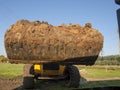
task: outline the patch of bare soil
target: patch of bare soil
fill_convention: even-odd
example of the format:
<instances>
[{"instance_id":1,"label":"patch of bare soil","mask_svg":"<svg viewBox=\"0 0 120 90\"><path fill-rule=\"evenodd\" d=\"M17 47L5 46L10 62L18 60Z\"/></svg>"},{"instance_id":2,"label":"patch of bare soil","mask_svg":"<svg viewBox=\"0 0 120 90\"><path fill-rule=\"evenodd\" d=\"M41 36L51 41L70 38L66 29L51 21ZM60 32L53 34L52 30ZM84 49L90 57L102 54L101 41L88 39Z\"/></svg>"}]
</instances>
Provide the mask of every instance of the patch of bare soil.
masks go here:
<instances>
[{"instance_id":1,"label":"patch of bare soil","mask_svg":"<svg viewBox=\"0 0 120 90\"><path fill-rule=\"evenodd\" d=\"M4 77L0 76L0 90L25 90L23 86L23 77L22 76L11 79L5 79ZM57 85L64 86L64 82L63 84L64 81L60 81L60 82L56 80L48 80L50 81L46 80L42 81L43 80L39 80L37 81L36 81L34 90L40 90L38 89L42 90L46 89L45 88Z\"/></svg>"},{"instance_id":2,"label":"patch of bare soil","mask_svg":"<svg viewBox=\"0 0 120 90\"><path fill-rule=\"evenodd\" d=\"M22 81L23 83L22 79L23 81L22 77L21 75L21 77L17 77L12 79L7 79L0 77L0 90L23 90L21 89L22 87ZM19 89L15 89L19 87L20 87Z\"/></svg>"},{"instance_id":3,"label":"patch of bare soil","mask_svg":"<svg viewBox=\"0 0 120 90\"><path fill-rule=\"evenodd\" d=\"M0 76L0 90L25 90L23 87L23 83L22 85L23 81L23 77L21 76L11 79L7 79L4 77ZM37 82L36 80L35 87L35 88L31 90L43 90L49 87L56 86L58 86L65 87L65 83L64 80L58 81L60 80L56 81L58 80L38 80ZM86 79L82 77L80 81L80 84L84 84L88 82L97 82L98 84L98 81L100 81L99 82L103 80L98 80L91 79L89 80L90 79L86 80ZM114 79L110 79L108 80L112 80ZM114 90L114 89L109 89L112 90ZM115 89L116 90L117 90L119 89ZM106 89L108 90L110 90L108 89Z\"/></svg>"}]
</instances>

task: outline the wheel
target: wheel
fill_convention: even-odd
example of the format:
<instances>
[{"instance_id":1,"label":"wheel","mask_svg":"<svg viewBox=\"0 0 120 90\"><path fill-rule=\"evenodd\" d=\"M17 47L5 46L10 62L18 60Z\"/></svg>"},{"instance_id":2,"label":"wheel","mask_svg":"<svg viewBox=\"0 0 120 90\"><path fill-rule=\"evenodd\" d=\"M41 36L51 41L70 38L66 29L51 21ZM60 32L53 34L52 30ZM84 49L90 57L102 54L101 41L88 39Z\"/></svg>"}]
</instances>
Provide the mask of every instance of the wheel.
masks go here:
<instances>
[{"instance_id":1,"label":"wheel","mask_svg":"<svg viewBox=\"0 0 120 90\"><path fill-rule=\"evenodd\" d=\"M27 89L33 89L34 87L34 77L24 77L23 84L24 88Z\"/></svg>"},{"instance_id":2,"label":"wheel","mask_svg":"<svg viewBox=\"0 0 120 90\"><path fill-rule=\"evenodd\" d=\"M115 0L115 3L119 5L120 5L120 0Z\"/></svg>"},{"instance_id":3,"label":"wheel","mask_svg":"<svg viewBox=\"0 0 120 90\"><path fill-rule=\"evenodd\" d=\"M80 77L79 71L77 67L73 66L66 66L65 74L67 75L66 82L67 80L66 85L66 86L75 88L79 87Z\"/></svg>"},{"instance_id":4,"label":"wheel","mask_svg":"<svg viewBox=\"0 0 120 90\"><path fill-rule=\"evenodd\" d=\"M24 69L24 74L23 83L23 87L26 89L33 89L34 87L34 77L32 69L33 70L34 69L32 64L25 64Z\"/></svg>"}]
</instances>

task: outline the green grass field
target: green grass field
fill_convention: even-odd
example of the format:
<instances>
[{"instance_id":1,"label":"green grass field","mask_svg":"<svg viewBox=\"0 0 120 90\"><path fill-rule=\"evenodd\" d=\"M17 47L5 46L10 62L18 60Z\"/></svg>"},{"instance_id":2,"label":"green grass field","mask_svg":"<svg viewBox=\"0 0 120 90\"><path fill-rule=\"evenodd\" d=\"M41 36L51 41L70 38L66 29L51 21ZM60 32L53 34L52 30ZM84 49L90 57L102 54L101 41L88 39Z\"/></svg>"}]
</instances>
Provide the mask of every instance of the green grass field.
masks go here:
<instances>
[{"instance_id":1,"label":"green grass field","mask_svg":"<svg viewBox=\"0 0 120 90\"><path fill-rule=\"evenodd\" d=\"M81 75L83 79L83 81L81 85L80 84L80 88L85 88L98 87L113 86L120 86L120 66L76 66L79 68ZM87 83L86 81L87 79Z\"/></svg>"},{"instance_id":2,"label":"green grass field","mask_svg":"<svg viewBox=\"0 0 120 90\"><path fill-rule=\"evenodd\" d=\"M85 78L99 79L105 79L114 78L112 79L116 78L120 78L120 66L76 66L78 67L80 71L82 76Z\"/></svg>"},{"instance_id":3,"label":"green grass field","mask_svg":"<svg viewBox=\"0 0 120 90\"><path fill-rule=\"evenodd\" d=\"M4 63L0 63L0 77L4 78L4 77L8 79L13 78L19 76L21 76L23 73L23 64L16 64Z\"/></svg>"},{"instance_id":4,"label":"green grass field","mask_svg":"<svg viewBox=\"0 0 120 90\"><path fill-rule=\"evenodd\" d=\"M80 73L82 77L80 84L80 88L94 87L98 87L101 86L99 87L110 86L120 86L120 66L76 66L79 68L80 72ZM5 79L9 79L14 78L18 76L22 76L23 72L23 66L25 65L21 64L16 64L4 63L0 63L0 78L3 77L1 78L5 77ZM56 86L51 86L47 88L47 86L45 90L65 90L69 89L65 87L61 87L60 85L54 85ZM89 79L93 79L93 81L88 81ZM115 79L113 78L118 78L118 80L114 80ZM107 80L105 79L113 79L113 80ZM103 79L103 81L99 81L101 79ZM97 79L98 81L96 81Z\"/></svg>"}]
</instances>

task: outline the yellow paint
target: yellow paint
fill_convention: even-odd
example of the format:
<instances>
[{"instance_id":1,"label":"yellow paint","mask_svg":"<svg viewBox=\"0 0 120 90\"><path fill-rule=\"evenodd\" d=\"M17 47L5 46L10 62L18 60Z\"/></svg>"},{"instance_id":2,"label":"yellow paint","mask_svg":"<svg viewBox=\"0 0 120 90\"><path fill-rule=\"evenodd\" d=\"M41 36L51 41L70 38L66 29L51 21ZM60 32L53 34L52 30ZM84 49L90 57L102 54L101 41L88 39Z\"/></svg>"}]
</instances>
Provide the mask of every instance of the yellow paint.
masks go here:
<instances>
[{"instance_id":1,"label":"yellow paint","mask_svg":"<svg viewBox=\"0 0 120 90\"><path fill-rule=\"evenodd\" d=\"M41 70L41 65L37 64L35 64L34 67L34 73L39 74L40 74Z\"/></svg>"},{"instance_id":2,"label":"yellow paint","mask_svg":"<svg viewBox=\"0 0 120 90\"><path fill-rule=\"evenodd\" d=\"M35 64L34 66L34 70L35 74L38 74L42 76L52 76L59 75L63 75L65 68L65 66L64 65L60 65L60 66L59 70L43 70L43 64Z\"/></svg>"}]
</instances>

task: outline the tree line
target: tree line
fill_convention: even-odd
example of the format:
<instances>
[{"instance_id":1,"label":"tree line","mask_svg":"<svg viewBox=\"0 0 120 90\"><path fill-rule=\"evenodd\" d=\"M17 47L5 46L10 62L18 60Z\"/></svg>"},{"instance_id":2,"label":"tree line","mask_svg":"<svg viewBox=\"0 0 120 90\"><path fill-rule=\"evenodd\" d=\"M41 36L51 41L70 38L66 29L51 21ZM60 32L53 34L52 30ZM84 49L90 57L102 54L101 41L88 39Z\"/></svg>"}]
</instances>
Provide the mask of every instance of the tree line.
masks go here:
<instances>
[{"instance_id":1,"label":"tree line","mask_svg":"<svg viewBox=\"0 0 120 90\"><path fill-rule=\"evenodd\" d=\"M107 56L99 56L95 64L98 65L120 65L120 55L111 55Z\"/></svg>"}]
</instances>

